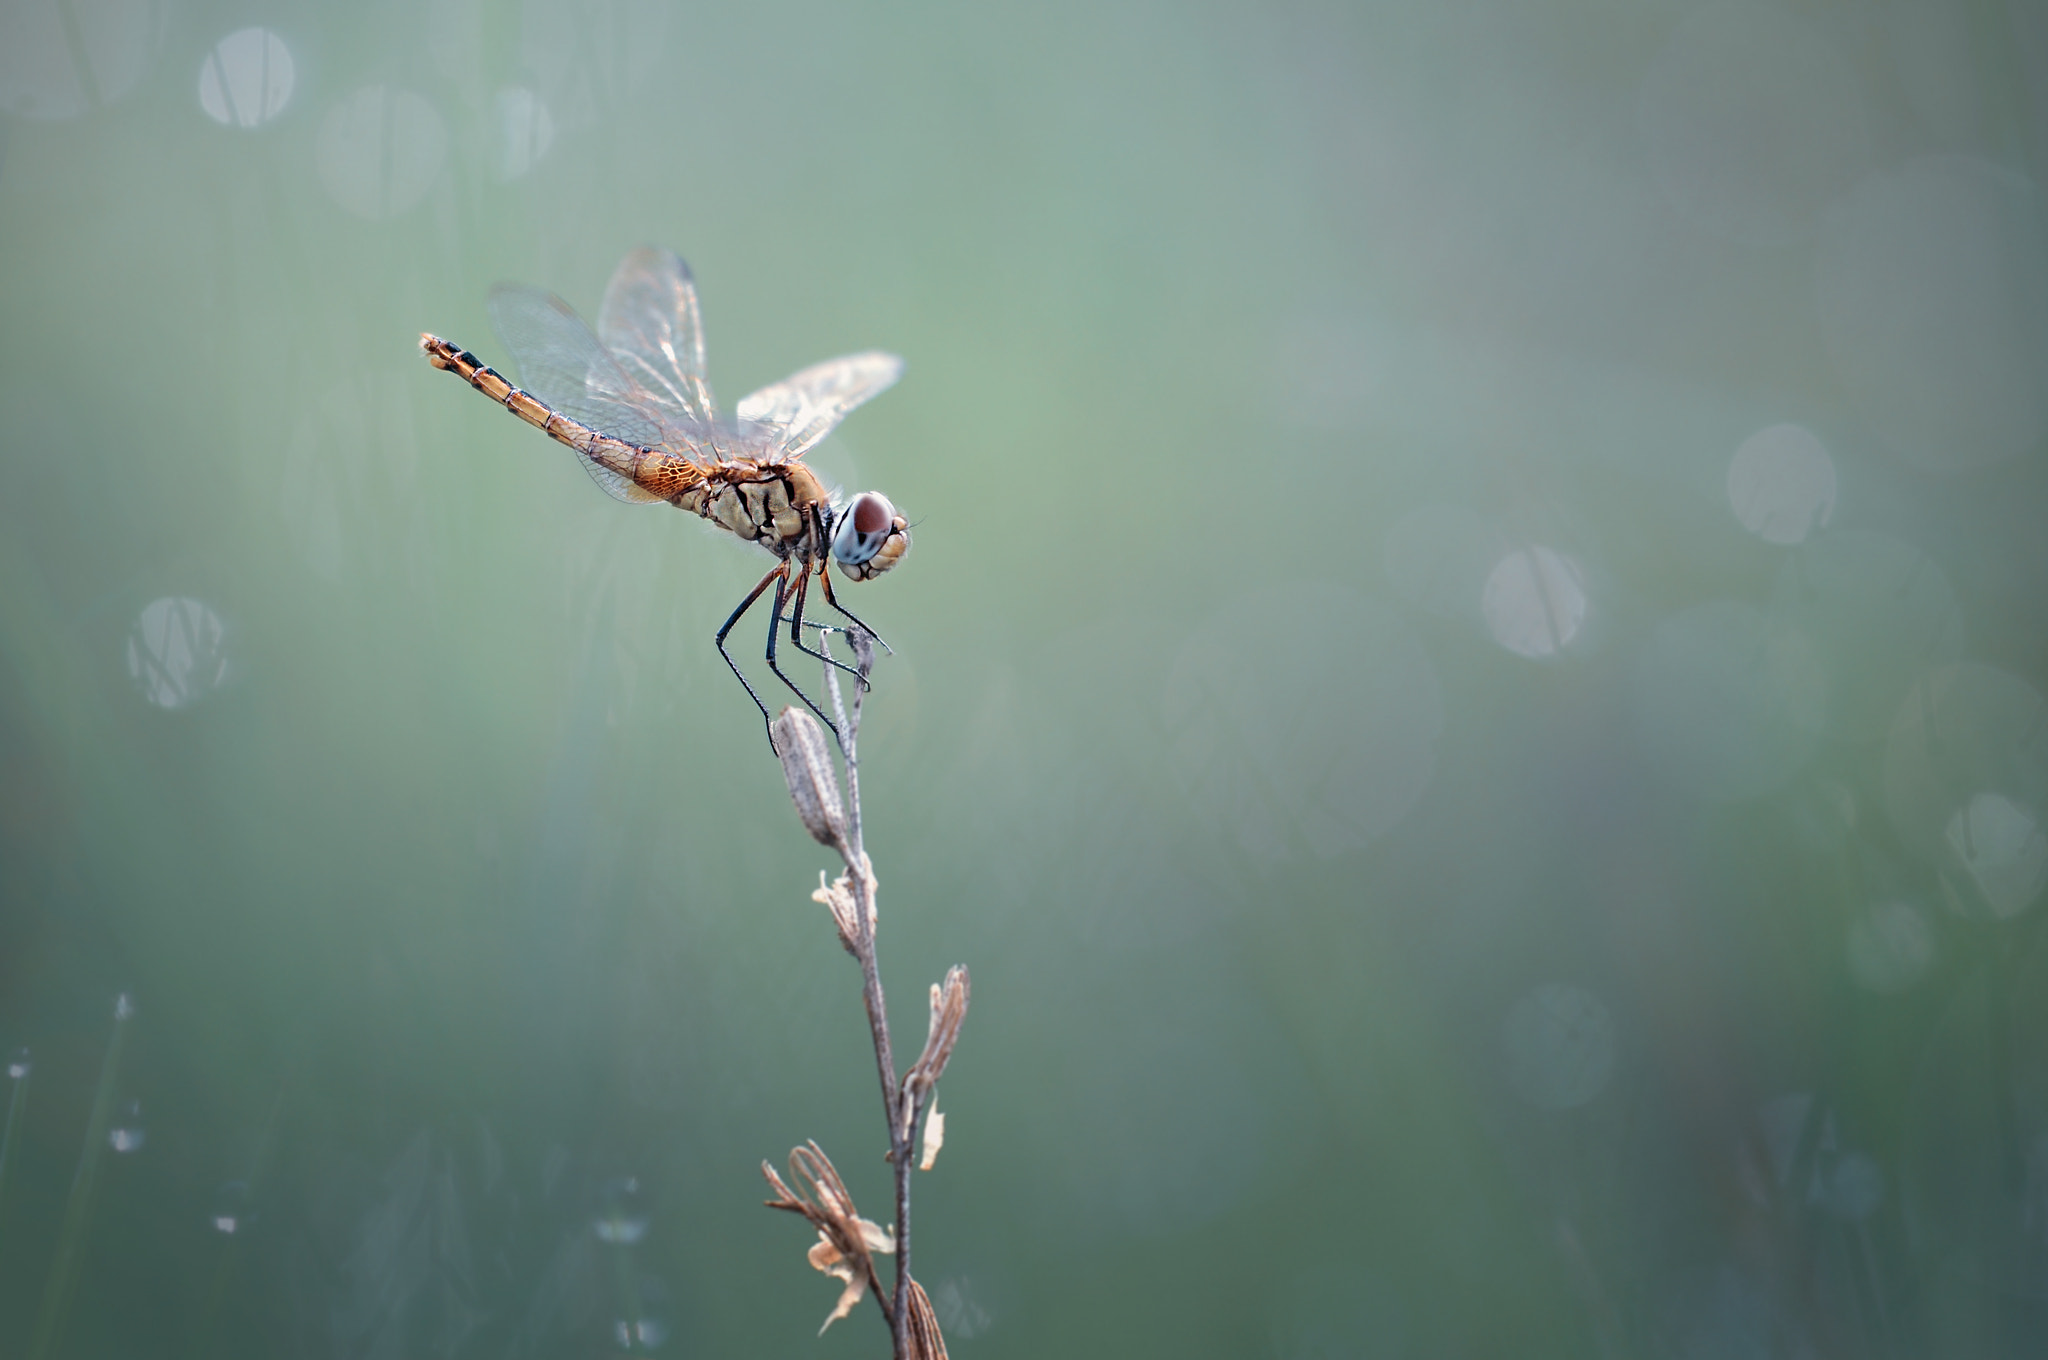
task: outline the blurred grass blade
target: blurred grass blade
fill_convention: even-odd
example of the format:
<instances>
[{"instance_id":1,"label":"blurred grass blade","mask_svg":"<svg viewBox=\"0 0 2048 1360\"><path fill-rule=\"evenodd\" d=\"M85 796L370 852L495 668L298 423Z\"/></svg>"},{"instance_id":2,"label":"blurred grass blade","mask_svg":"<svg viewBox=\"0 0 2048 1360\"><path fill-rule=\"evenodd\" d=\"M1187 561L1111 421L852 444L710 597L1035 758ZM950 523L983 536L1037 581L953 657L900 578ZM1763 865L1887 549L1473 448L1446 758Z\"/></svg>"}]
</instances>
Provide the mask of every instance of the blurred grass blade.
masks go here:
<instances>
[{"instance_id":1,"label":"blurred grass blade","mask_svg":"<svg viewBox=\"0 0 2048 1360\"><path fill-rule=\"evenodd\" d=\"M127 1026L134 1009L125 992L117 998L114 1014L114 1028L103 1062L77 1168L69 1195L42 1308L28 1354L31 1360L46 1360L55 1350L73 1293L83 1255L98 1167L107 1142L107 1132Z\"/></svg>"},{"instance_id":2,"label":"blurred grass blade","mask_svg":"<svg viewBox=\"0 0 2048 1360\"><path fill-rule=\"evenodd\" d=\"M0 1133L0 1221L4 1221L5 1192L17 1128L26 1102L27 1090L33 1066L24 1058L10 1072L13 1084L4 1131Z\"/></svg>"}]
</instances>

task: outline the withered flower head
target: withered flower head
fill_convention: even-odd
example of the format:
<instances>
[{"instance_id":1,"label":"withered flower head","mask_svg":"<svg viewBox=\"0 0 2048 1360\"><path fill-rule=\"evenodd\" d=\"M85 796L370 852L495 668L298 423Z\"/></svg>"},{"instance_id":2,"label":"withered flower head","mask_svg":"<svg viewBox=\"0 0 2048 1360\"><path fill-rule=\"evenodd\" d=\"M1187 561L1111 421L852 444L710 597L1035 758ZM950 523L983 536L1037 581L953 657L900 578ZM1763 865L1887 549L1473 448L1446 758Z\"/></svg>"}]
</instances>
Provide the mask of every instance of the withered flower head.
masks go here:
<instances>
[{"instance_id":1,"label":"withered flower head","mask_svg":"<svg viewBox=\"0 0 2048 1360\"><path fill-rule=\"evenodd\" d=\"M837 1303L819 1330L821 1334L831 1323L849 1314L866 1290L872 1289L880 1300L885 1299L872 1259L875 1252L894 1253L894 1234L857 1214L849 1192L823 1150L813 1141L792 1151L789 1162L790 1178L800 1188L794 1192L765 1160L762 1165L763 1174L779 1197L765 1202L768 1207L799 1213L818 1230L819 1239L806 1254L812 1267L841 1281L844 1287Z\"/></svg>"},{"instance_id":2,"label":"withered flower head","mask_svg":"<svg viewBox=\"0 0 2048 1360\"><path fill-rule=\"evenodd\" d=\"M820 887L812 892L812 899L828 907L834 918L842 944L849 954L860 956L856 941L859 934L859 908L853 881L849 875L843 874L828 884L825 880L824 872L820 870ZM878 885L869 860L863 855L863 863L868 911L867 930L871 936L878 926L875 892Z\"/></svg>"},{"instance_id":3,"label":"withered flower head","mask_svg":"<svg viewBox=\"0 0 2048 1360\"><path fill-rule=\"evenodd\" d=\"M919 1057L906 1076L906 1086L921 1092L936 1084L943 1072L959 1035L969 1001L969 975L965 965L955 965L948 972L942 984L933 984L930 989L930 1013L927 1041Z\"/></svg>"},{"instance_id":4,"label":"withered flower head","mask_svg":"<svg viewBox=\"0 0 2048 1360\"><path fill-rule=\"evenodd\" d=\"M913 1118L917 1105L939 1080L957 1041L969 1001L969 975L964 965L956 965L948 971L943 984L934 984L930 989L930 1016L927 1040L922 1053L903 1078L905 1135L909 1133L908 1123Z\"/></svg>"},{"instance_id":5,"label":"withered flower head","mask_svg":"<svg viewBox=\"0 0 2048 1360\"><path fill-rule=\"evenodd\" d=\"M833 768L830 743L821 725L807 713L792 706L784 708L770 727L773 744L783 766L786 782L797 812L808 832L822 845L841 847L847 828L836 774Z\"/></svg>"}]
</instances>

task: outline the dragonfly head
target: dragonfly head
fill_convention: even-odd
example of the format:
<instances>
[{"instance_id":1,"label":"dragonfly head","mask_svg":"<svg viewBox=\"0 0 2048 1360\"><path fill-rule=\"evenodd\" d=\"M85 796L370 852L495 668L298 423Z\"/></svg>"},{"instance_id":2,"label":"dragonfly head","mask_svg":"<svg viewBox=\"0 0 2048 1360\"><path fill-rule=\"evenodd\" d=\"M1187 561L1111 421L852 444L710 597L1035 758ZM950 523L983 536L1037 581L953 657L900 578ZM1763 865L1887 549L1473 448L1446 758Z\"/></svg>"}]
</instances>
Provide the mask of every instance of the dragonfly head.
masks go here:
<instances>
[{"instance_id":1,"label":"dragonfly head","mask_svg":"<svg viewBox=\"0 0 2048 1360\"><path fill-rule=\"evenodd\" d=\"M855 496L837 515L831 542L831 555L848 577L858 581L870 580L888 570L906 553L910 545L907 522L882 493L870 491Z\"/></svg>"}]
</instances>

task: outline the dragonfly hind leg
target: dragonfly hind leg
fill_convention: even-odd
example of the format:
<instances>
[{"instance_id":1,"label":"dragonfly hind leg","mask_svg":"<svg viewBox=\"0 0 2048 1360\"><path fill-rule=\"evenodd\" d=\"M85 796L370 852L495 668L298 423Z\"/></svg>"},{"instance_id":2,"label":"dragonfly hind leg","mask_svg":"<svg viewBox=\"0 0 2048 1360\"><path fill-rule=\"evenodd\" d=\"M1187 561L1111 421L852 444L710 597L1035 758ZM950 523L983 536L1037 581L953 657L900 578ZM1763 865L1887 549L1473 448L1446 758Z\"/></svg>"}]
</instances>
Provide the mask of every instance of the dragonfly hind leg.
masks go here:
<instances>
[{"instance_id":1,"label":"dragonfly hind leg","mask_svg":"<svg viewBox=\"0 0 2048 1360\"><path fill-rule=\"evenodd\" d=\"M790 587L787 577L787 563L769 575L776 580L775 598L767 635L766 660L770 669L784 685L800 698L834 735L836 741L843 741L836 724L805 691L781 670L777 660L777 641L784 603L792 597L801 595L801 577L797 587ZM799 602L796 607L800 616L801 606ZM771 725L771 748L773 742Z\"/></svg>"},{"instance_id":2,"label":"dragonfly hind leg","mask_svg":"<svg viewBox=\"0 0 2048 1360\"><path fill-rule=\"evenodd\" d=\"M786 580L787 566L786 562L770 570L744 598L728 617L715 636L715 643L720 654L762 713L772 751L774 747L771 715L760 695L735 662L725 646L726 639L742 617L773 581ZM782 591L778 586L775 613L779 616ZM770 648L772 654L774 627L771 623Z\"/></svg>"}]
</instances>

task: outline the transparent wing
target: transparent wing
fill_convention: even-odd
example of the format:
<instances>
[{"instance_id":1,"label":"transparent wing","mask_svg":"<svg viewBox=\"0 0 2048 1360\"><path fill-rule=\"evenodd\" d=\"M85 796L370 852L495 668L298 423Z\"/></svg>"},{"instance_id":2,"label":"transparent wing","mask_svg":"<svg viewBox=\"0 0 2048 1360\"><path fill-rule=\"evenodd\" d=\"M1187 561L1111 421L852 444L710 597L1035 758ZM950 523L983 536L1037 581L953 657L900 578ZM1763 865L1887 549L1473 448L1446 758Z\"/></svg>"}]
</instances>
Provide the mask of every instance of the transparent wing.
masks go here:
<instances>
[{"instance_id":1,"label":"transparent wing","mask_svg":"<svg viewBox=\"0 0 2048 1360\"><path fill-rule=\"evenodd\" d=\"M648 504L662 502L666 499L657 493L644 488L627 476L601 464L587 454L579 454L578 461L599 487L616 500L631 504Z\"/></svg>"},{"instance_id":2,"label":"transparent wing","mask_svg":"<svg viewBox=\"0 0 2048 1360\"><path fill-rule=\"evenodd\" d=\"M693 280L686 264L672 251L642 246L626 255L609 283L598 318L597 335L628 376L646 392L673 423L712 425L717 421L716 403L706 378L706 357L701 318Z\"/></svg>"},{"instance_id":3,"label":"transparent wing","mask_svg":"<svg viewBox=\"0 0 2048 1360\"><path fill-rule=\"evenodd\" d=\"M494 330L514 359L520 385L558 411L600 433L638 445L668 449L705 462L699 453L700 431L665 417L660 407L621 367L568 305L552 294L525 286L499 285L491 293L486 304Z\"/></svg>"},{"instance_id":4,"label":"transparent wing","mask_svg":"<svg viewBox=\"0 0 2048 1360\"><path fill-rule=\"evenodd\" d=\"M735 412L741 423L759 423L780 427L778 457L785 459L797 458L828 435L847 413L897 382L904 363L898 356L881 352L868 352L827 360L752 393L740 402Z\"/></svg>"}]
</instances>

